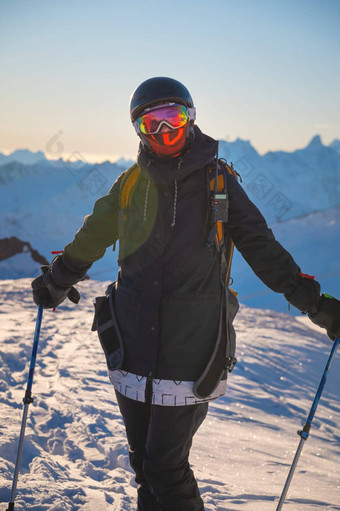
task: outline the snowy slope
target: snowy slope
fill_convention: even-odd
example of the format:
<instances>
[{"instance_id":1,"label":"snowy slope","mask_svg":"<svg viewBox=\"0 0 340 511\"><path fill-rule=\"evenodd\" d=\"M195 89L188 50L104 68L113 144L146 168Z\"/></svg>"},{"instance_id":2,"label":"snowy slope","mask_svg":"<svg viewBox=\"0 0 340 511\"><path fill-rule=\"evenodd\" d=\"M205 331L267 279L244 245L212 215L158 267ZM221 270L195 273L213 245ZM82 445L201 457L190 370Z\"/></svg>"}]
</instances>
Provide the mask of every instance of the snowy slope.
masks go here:
<instances>
[{"instance_id":1,"label":"snowy slope","mask_svg":"<svg viewBox=\"0 0 340 511\"><path fill-rule=\"evenodd\" d=\"M33 277L40 274L41 272L40 270L41 264L33 260L29 251L25 250L21 253L15 255L4 260L0 261L0 274L2 279L15 278L20 278L22 274L22 268L25 268L25 274Z\"/></svg>"},{"instance_id":2,"label":"snowy slope","mask_svg":"<svg viewBox=\"0 0 340 511\"><path fill-rule=\"evenodd\" d=\"M80 305L67 304L56 311L44 311L33 391L35 402L30 406L16 504L17 510L52 511L132 511L136 509L133 475L128 464L128 455L123 426L107 375L104 358L95 333L90 332L94 297L103 293L105 282L86 281L79 284L82 300ZM305 421L332 344L323 333L304 318L292 318L285 314L251 309L242 306L236 321L238 336L238 363L230 379L227 395L210 405L209 415L195 437L191 458L207 511L274 511L299 439L295 432ZM22 404L34 331L36 309L31 299L28 279L0 281L1 346L0 360L0 511L4 511L9 499L22 411ZM294 511L340 511L340 505L340 392L340 353L338 353L329 376L313 425L310 438L305 445L284 509Z\"/></svg>"}]
</instances>

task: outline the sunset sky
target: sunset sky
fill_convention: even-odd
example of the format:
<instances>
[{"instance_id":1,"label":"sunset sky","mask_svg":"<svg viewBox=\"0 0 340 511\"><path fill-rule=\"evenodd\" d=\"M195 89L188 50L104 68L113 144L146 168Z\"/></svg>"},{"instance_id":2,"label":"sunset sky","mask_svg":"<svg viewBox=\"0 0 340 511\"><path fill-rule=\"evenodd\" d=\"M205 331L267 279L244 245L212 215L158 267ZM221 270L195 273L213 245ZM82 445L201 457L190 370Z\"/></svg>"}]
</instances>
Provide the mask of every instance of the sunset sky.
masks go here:
<instances>
[{"instance_id":1,"label":"sunset sky","mask_svg":"<svg viewBox=\"0 0 340 511\"><path fill-rule=\"evenodd\" d=\"M260 153L281 149L290 151L305 146L316 133L320 134L325 145L340 137L340 2L336 0L287 0L283 1L253 0L149 0L47 1L0 0L0 151L6 154L18 148L44 151L49 158L78 154L87 161L115 160L123 156L135 158L138 141L129 119L129 101L131 93L144 80L153 76L170 76L183 82L190 90L197 108L197 123L203 131L214 137L231 140L237 137L249 140Z\"/></svg>"}]
</instances>

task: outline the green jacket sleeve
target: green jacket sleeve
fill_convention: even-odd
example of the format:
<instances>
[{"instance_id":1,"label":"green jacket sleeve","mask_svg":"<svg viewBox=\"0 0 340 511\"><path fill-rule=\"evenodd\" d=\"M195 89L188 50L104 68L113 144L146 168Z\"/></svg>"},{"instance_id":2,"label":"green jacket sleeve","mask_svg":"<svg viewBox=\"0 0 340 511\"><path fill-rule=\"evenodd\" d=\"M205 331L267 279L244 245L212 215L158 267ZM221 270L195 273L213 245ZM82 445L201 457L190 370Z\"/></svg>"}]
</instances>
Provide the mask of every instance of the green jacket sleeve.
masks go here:
<instances>
[{"instance_id":1,"label":"green jacket sleeve","mask_svg":"<svg viewBox=\"0 0 340 511\"><path fill-rule=\"evenodd\" d=\"M119 203L120 191L120 186L124 173L119 176L119 177L106 195L97 200L95 203L92 214L86 216L82 226L77 232L72 242L65 247L63 259L66 265L71 269L77 270L85 266L90 267L92 263L98 260L105 254L106 248L114 244L118 238L118 230L117 221L120 207Z\"/></svg>"}]
</instances>

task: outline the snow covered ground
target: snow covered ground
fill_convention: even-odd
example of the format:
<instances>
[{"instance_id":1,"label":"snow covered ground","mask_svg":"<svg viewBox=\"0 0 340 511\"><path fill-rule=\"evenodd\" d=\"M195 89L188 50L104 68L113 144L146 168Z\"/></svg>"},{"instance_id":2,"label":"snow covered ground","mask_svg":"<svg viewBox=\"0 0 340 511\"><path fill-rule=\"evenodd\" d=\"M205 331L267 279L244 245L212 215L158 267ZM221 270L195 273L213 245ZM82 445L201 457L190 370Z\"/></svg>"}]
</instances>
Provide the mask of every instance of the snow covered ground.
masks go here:
<instances>
[{"instance_id":1,"label":"snow covered ground","mask_svg":"<svg viewBox=\"0 0 340 511\"><path fill-rule=\"evenodd\" d=\"M107 375L104 357L95 333L90 332L93 297L103 294L105 282L86 281L77 285L83 297L79 307L69 303L55 311L44 311L33 389L34 404L30 405L15 509L42 511L132 511L136 510L134 477L128 462L128 454L123 425ZM227 395L210 405L209 415L194 439L191 460L208 511L275 511L299 438L295 433L305 421L331 348L331 341L305 317L295 318L282 313L248 308L242 306L236 321L238 336L238 363L231 377ZM0 281L1 346L0 351L0 511L4 511L9 500L22 412L22 400L26 384L37 310L31 299L29 279ZM305 445L284 509L293 511L324 510L340 511L340 354L338 352L332 368L314 420L310 438Z\"/></svg>"}]
</instances>

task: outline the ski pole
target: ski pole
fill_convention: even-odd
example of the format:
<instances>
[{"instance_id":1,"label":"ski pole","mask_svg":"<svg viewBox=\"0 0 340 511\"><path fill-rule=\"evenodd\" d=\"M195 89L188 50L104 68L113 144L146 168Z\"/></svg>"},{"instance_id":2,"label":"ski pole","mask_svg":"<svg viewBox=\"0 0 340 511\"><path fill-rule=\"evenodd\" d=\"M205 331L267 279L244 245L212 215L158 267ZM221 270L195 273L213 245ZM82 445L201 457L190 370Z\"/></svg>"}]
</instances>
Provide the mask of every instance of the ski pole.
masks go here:
<instances>
[{"instance_id":1,"label":"ski pole","mask_svg":"<svg viewBox=\"0 0 340 511\"><path fill-rule=\"evenodd\" d=\"M312 405L307 421L302 429L297 432L301 438L291 467L284 487L277 507L275 511L281 511L284 501L297 465L304 443L308 438L315 412L317 407L334 358L337 349L340 341L340 338L336 338L334 342L332 349L325 367L321 380Z\"/></svg>"},{"instance_id":2,"label":"ski pole","mask_svg":"<svg viewBox=\"0 0 340 511\"><path fill-rule=\"evenodd\" d=\"M14 503L21 460L22 454L23 444L29 404L33 402L31 391L32 387L37 351L41 324L43 311L43 307L39 305L38 310L34 338L27 384L25 395L23 399L24 406L22 420L17 456L13 480L10 501L6 511L10 511L14 510Z\"/></svg>"}]
</instances>

